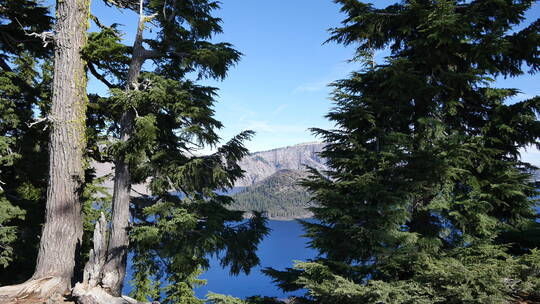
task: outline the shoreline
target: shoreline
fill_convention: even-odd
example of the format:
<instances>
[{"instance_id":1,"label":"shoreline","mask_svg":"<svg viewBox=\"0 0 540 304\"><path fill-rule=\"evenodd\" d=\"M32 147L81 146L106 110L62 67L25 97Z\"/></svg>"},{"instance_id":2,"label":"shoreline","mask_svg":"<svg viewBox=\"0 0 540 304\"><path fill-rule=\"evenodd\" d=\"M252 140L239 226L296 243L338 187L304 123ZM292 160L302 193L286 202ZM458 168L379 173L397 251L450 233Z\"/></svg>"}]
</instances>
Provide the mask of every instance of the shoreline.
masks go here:
<instances>
[{"instance_id":1,"label":"shoreline","mask_svg":"<svg viewBox=\"0 0 540 304\"><path fill-rule=\"evenodd\" d=\"M302 215L289 217L285 216L267 216L268 221L269 220L278 221L291 221L304 219L308 219L313 218L314 214L310 212L311 213L309 213ZM251 218L252 216L251 212L247 211L245 211L245 213L244 218L247 219Z\"/></svg>"}]
</instances>

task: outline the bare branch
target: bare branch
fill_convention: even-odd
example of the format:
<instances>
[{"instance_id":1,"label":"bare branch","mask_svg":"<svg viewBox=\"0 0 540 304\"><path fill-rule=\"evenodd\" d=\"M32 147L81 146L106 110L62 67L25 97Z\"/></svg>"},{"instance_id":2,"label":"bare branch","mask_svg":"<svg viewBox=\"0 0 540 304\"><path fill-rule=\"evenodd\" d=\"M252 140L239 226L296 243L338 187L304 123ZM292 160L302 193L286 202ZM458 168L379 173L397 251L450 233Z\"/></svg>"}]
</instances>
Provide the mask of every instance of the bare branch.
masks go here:
<instances>
[{"instance_id":1,"label":"bare branch","mask_svg":"<svg viewBox=\"0 0 540 304\"><path fill-rule=\"evenodd\" d=\"M41 33L37 33L33 32L31 33L27 32L23 25L21 24L17 18L14 19L18 22L17 23L21 26L21 28L27 36L39 38L42 40L43 46L43 47L47 47L49 43L54 42L55 38L54 32L50 31L46 31Z\"/></svg>"},{"instance_id":2,"label":"bare branch","mask_svg":"<svg viewBox=\"0 0 540 304\"><path fill-rule=\"evenodd\" d=\"M137 110L133 105L132 108L134 111L137 119L140 117Z\"/></svg>"},{"instance_id":3,"label":"bare branch","mask_svg":"<svg viewBox=\"0 0 540 304\"><path fill-rule=\"evenodd\" d=\"M27 125L30 129L31 128L35 125L49 120L49 116L37 119L30 123L27 123ZM47 126L45 126L43 130L45 130Z\"/></svg>"}]
</instances>

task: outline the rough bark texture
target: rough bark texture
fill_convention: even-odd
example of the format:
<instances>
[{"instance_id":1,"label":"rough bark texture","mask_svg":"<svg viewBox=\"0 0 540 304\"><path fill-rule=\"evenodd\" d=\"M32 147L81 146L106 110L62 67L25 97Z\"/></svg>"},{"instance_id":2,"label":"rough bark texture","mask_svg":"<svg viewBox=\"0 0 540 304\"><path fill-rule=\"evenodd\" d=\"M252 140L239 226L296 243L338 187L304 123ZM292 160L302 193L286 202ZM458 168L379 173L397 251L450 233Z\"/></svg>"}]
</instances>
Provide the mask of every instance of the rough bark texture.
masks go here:
<instances>
[{"instance_id":1,"label":"rough bark texture","mask_svg":"<svg viewBox=\"0 0 540 304\"><path fill-rule=\"evenodd\" d=\"M131 181L129 167L129 165L122 156L115 160L115 170L112 211L112 220L111 233L108 244L108 256L103 273L102 284L112 295L117 297L121 295L123 284L125 278L128 249L129 245L128 230L129 226ZM126 92L138 89L138 78L145 59L144 56L145 50L142 44L145 19L142 9L142 1L141 3L140 17L131 60L128 73ZM135 114L133 110L129 109L122 115L120 123L120 140L124 142L128 141L133 134L135 119Z\"/></svg>"},{"instance_id":2,"label":"rough bark texture","mask_svg":"<svg viewBox=\"0 0 540 304\"><path fill-rule=\"evenodd\" d=\"M105 288L99 285L100 279L103 271L103 267L106 261L107 241L106 237L107 233L107 222L103 213L95 226L93 237L93 249L91 250L89 260L85 267L84 271L83 282L77 283L72 291L72 295L78 304L142 304L146 302L139 302L129 297L123 296L114 296ZM160 302L151 302L155 304Z\"/></svg>"},{"instance_id":3,"label":"rough bark texture","mask_svg":"<svg viewBox=\"0 0 540 304\"><path fill-rule=\"evenodd\" d=\"M41 239L36 269L33 278L37 279L49 276L57 276L66 280L65 290L69 290L75 265L75 253L81 244L82 232L81 207L80 200L81 188L84 177L83 164L83 154L86 143L85 138L86 86L85 63L80 55L81 49L85 46L90 0L73 0L71 1L58 1L57 8L56 36L52 107L49 117L51 129L49 148L50 157L49 164L49 184L47 192L46 218Z\"/></svg>"},{"instance_id":4,"label":"rough bark texture","mask_svg":"<svg viewBox=\"0 0 540 304\"><path fill-rule=\"evenodd\" d=\"M17 289L16 297L31 296L49 298L56 294L66 294L72 285L83 232L81 216L80 193L84 176L83 167L83 152L86 145L85 138L86 85L85 64L79 53L85 44L89 13L90 0L66 0L57 1L56 12L54 70L52 105L48 120L51 129L49 147L49 181L47 193L46 216L41 238L35 273L29 281L20 285L8 287L0 291L0 295L11 289Z\"/></svg>"}]
</instances>

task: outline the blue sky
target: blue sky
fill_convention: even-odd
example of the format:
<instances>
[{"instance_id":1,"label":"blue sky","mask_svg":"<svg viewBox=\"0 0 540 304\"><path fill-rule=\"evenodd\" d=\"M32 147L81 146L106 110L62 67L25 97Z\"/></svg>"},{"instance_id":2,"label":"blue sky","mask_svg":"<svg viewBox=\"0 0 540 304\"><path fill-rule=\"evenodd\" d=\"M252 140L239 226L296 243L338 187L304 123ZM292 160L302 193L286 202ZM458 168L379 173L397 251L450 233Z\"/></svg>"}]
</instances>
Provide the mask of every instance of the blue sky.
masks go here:
<instances>
[{"instance_id":1,"label":"blue sky","mask_svg":"<svg viewBox=\"0 0 540 304\"><path fill-rule=\"evenodd\" d=\"M244 55L240 63L231 69L227 78L220 82L206 81L220 89L215 115L225 126L219 133L224 141L247 128L258 133L247 145L252 152L317 140L309 131L310 127L332 128L332 124L323 117L332 106L329 96L331 89L327 87L328 83L345 77L359 66L347 62L352 56L354 50L334 43L322 44L329 36L328 29L339 25L345 16L339 12L339 6L329 0L222 0L222 9L215 13L223 19L224 33L216 37L216 41L230 42ZM137 15L104 6L101 0L92 0L92 12L106 24L114 22L123 24L122 30L126 32L125 40L131 43L136 26ZM497 79L497 86L519 88L523 93L522 97L540 95L539 77L526 75L512 79ZM107 88L92 79L88 91L104 93ZM527 14L528 20L540 17L540 4L538 2ZM540 153L531 150L527 157L540 162ZM375 4L382 7L394 2L394 0L376 0Z\"/></svg>"}]
</instances>

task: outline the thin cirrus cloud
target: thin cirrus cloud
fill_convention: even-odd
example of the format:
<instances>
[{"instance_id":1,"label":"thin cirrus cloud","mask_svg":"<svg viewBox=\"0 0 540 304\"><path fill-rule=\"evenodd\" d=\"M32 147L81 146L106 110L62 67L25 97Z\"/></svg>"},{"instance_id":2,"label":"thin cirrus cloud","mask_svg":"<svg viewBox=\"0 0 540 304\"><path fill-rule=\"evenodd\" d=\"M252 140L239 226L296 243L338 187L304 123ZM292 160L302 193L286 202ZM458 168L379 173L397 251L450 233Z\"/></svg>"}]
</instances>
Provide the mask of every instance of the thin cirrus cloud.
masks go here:
<instances>
[{"instance_id":1,"label":"thin cirrus cloud","mask_svg":"<svg viewBox=\"0 0 540 304\"><path fill-rule=\"evenodd\" d=\"M328 89L328 84L329 86L330 81L320 81L322 82L309 83L296 87L294 90L295 93L302 92L318 92L323 91Z\"/></svg>"},{"instance_id":2,"label":"thin cirrus cloud","mask_svg":"<svg viewBox=\"0 0 540 304\"><path fill-rule=\"evenodd\" d=\"M309 126L296 125L288 124L272 124L265 121L251 120L247 122L245 128L251 130L252 130L258 133L309 133Z\"/></svg>"},{"instance_id":3,"label":"thin cirrus cloud","mask_svg":"<svg viewBox=\"0 0 540 304\"><path fill-rule=\"evenodd\" d=\"M282 104L278 106L272 113L274 114L278 114L282 112L287 108L289 107L285 104Z\"/></svg>"}]
</instances>

